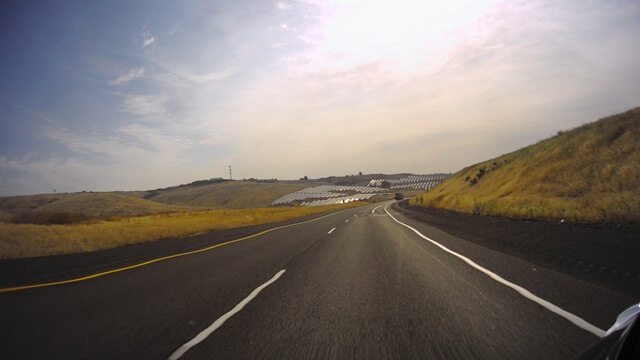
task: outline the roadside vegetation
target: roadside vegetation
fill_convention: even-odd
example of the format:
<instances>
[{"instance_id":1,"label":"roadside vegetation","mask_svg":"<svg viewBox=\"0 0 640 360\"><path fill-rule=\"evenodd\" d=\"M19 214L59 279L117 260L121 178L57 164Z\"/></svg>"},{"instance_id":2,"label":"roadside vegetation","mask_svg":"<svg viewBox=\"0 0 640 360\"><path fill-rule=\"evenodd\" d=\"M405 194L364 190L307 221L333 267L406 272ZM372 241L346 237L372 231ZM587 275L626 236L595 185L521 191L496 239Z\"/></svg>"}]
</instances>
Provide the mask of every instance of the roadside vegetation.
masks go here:
<instances>
[{"instance_id":1,"label":"roadside vegetation","mask_svg":"<svg viewBox=\"0 0 640 360\"><path fill-rule=\"evenodd\" d=\"M438 208L474 214L591 223L640 223L640 107L626 112L609 117L566 131L560 131L556 136L508 154L465 168L426 193L413 197L410 201L410 205Z\"/></svg>"},{"instance_id":2,"label":"roadside vegetation","mask_svg":"<svg viewBox=\"0 0 640 360\"><path fill-rule=\"evenodd\" d=\"M234 210L219 210L188 212L180 212L138 217L122 218L114 218L110 221L91 219L79 223L63 225L48 225L0 223L0 258L4 259L87 252L152 241L165 238L190 236L218 230L283 221L334 210L361 206L367 203L350 203L347 204L312 207L286 207Z\"/></svg>"},{"instance_id":3,"label":"roadside vegetation","mask_svg":"<svg viewBox=\"0 0 640 360\"><path fill-rule=\"evenodd\" d=\"M327 182L301 181L226 181L213 183L201 181L190 184L161 189L147 191L62 193L4 197L0 197L0 222L31 222L27 219L37 219L37 223L46 223L42 220L54 213L67 213L76 218L80 216L105 220L114 217L126 217L159 214L171 212L225 209L250 209L267 207L277 198L304 188L323 184Z\"/></svg>"},{"instance_id":4,"label":"roadside vegetation","mask_svg":"<svg viewBox=\"0 0 640 360\"><path fill-rule=\"evenodd\" d=\"M33 222L28 219L35 219L37 223L46 223L45 219L55 214L67 213L72 215L66 217L81 218L79 217L105 219L115 216L125 217L157 214L170 212L207 210L207 207L167 204L152 201L137 197L111 192L82 192L80 193L44 194L7 197L0 198L0 221L19 222Z\"/></svg>"},{"instance_id":5,"label":"roadside vegetation","mask_svg":"<svg viewBox=\"0 0 640 360\"><path fill-rule=\"evenodd\" d=\"M236 180L201 186L182 186L168 189L145 192L144 197L155 202L166 204L207 207L212 208L239 209L267 207L275 200L287 194L309 187L327 183L325 182L303 181L280 181L266 182Z\"/></svg>"}]
</instances>

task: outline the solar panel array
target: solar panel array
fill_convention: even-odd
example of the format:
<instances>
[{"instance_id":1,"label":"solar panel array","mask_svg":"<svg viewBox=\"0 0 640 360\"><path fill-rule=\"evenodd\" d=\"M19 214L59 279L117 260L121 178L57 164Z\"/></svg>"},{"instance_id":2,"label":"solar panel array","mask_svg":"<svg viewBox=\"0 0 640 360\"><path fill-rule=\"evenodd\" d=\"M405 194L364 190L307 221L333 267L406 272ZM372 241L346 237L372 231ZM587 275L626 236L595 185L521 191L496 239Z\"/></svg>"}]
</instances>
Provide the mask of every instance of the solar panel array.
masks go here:
<instances>
[{"instance_id":1,"label":"solar panel array","mask_svg":"<svg viewBox=\"0 0 640 360\"><path fill-rule=\"evenodd\" d=\"M390 189L405 189L428 190L450 176L450 174L432 174L428 175L411 176L395 179L377 179L371 180L368 186L374 187L381 186L383 182L387 181L390 185Z\"/></svg>"},{"instance_id":2,"label":"solar panel array","mask_svg":"<svg viewBox=\"0 0 640 360\"><path fill-rule=\"evenodd\" d=\"M346 203L356 201L367 200L378 193L388 191L388 190L375 187L323 185L304 189L283 196L272 202L272 205L282 205L296 203L305 206L315 206L335 204ZM344 192L355 193L350 195Z\"/></svg>"}]
</instances>

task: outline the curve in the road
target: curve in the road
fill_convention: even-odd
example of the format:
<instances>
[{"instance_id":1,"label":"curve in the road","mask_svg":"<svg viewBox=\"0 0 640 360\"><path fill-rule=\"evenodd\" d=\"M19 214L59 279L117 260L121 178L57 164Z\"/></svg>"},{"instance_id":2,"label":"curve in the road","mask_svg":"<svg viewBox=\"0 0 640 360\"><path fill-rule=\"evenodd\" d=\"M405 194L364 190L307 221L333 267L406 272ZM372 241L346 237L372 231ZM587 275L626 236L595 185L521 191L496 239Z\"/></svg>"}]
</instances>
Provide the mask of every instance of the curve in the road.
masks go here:
<instances>
[{"instance_id":1,"label":"curve in the road","mask_svg":"<svg viewBox=\"0 0 640 360\"><path fill-rule=\"evenodd\" d=\"M462 260L470 266L485 274L494 280L514 290L526 298L540 305L546 309L564 318L579 327L599 337L605 336L605 331L595 326L583 319L535 295L528 290L505 279L493 272L479 265L472 260L460 254L453 251L441 244L429 238L416 229L396 219L387 209L388 205L384 207L385 212L397 223L411 230L420 237L430 242L446 252Z\"/></svg>"},{"instance_id":2,"label":"curve in the road","mask_svg":"<svg viewBox=\"0 0 640 360\"><path fill-rule=\"evenodd\" d=\"M261 232L251 235L196 250L179 253L150 260L129 266L114 269L81 277L60 281L5 288L0 288L0 293L5 293L31 289L67 284L90 280L96 278L111 274L117 273L149 265L155 263L171 259L200 253L212 250L217 248L253 238L258 237L276 230L304 224L316 221L337 214L347 211L352 209L345 209L347 210L338 211L312 219L292 224L284 225L265 230Z\"/></svg>"}]
</instances>

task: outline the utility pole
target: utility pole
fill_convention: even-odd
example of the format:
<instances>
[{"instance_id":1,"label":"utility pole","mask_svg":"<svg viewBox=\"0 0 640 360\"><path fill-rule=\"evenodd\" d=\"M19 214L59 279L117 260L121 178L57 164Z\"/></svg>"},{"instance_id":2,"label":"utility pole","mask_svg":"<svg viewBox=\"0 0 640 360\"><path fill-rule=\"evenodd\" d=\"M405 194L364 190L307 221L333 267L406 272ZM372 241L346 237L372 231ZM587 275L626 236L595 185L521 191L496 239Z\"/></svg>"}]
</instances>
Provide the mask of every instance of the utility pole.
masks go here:
<instances>
[{"instance_id":1,"label":"utility pole","mask_svg":"<svg viewBox=\"0 0 640 360\"><path fill-rule=\"evenodd\" d=\"M229 179L232 180L232 172L231 165L229 165Z\"/></svg>"}]
</instances>

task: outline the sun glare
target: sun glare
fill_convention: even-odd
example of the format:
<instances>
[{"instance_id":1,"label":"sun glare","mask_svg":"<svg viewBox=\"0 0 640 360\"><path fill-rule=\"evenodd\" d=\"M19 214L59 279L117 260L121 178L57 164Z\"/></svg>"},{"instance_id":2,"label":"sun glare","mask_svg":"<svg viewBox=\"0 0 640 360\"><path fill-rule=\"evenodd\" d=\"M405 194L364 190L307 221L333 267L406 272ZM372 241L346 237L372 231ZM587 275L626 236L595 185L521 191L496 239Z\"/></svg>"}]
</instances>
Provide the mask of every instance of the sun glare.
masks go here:
<instances>
[{"instance_id":1,"label":"sun glare","mask_svg":"<svg viewBox=\"0 0 640 360\"><path fill-rule=\"evenodd\" d=\"M433 61L453 45L458 38L474 25L477 20L495 5L498 1L436 1L402 0L393 2L379 1L352 0L336 2L326 8L327 13L323 17L319 28L314 30L317 43L315 58L318 67L327 66L347 68L373 62L386 62L398 69L410 68L418 62Z\"/></svg>"}]
</instances>

